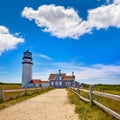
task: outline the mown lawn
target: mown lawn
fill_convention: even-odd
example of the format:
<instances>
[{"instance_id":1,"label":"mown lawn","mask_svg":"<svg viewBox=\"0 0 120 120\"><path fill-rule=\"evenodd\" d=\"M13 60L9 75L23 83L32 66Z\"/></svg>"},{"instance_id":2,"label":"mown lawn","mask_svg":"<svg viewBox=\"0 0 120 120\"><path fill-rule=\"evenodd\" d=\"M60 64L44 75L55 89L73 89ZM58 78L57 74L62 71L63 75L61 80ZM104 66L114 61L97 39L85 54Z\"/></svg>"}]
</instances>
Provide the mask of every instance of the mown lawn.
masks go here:
<instances>
[{"instance_id":1,"label":"mown lawn","mask_svg":"<svg viewBox=\"0 0 120 120\"><path fill-rule=\"evenodd\" d=\"M80 98L69 89L68 90L68 97L71 103L76 105L76 109L75 112L78 113L80 120L118 120L116 119L112 116L108 114L101 109L95 105L91 105L90 103L85 103L84 101L80 100ZM88 95L87 96L88 98Z\"/></svg>"}]
</instances>

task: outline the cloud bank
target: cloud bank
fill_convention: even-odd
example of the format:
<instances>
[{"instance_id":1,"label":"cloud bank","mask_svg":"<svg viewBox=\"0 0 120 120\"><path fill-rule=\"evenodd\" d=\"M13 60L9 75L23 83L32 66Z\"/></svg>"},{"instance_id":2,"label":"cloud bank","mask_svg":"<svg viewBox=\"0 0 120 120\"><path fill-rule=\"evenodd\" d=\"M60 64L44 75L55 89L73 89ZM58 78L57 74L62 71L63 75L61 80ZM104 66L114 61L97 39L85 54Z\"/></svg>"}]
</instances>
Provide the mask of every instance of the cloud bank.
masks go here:
<instances>
[{"instance_id":1,"label":"cloud bank","mask_svg":"<svg viewBox=\"0 0 120 120\"><path fill-rule=\"evenodd\" d=\"M41 27L44 32L47 32L52 33L50 34L59 38L64 38L68 37L70 38L77 39L81 36L87 33L91 33L94 28L96 28L96 30L102 29L106 29L111 26L115 27L120 28L120 20L119 22L120 14L120 0L114 0L114 1L112 4L104 5L94 9L88 10L88 14L87 19L86 21L81 18L76 11L72 8L65 8L62 6L57 6L52 4L50 5L43 5L41 6L36 10L30 7L25 7L23 11L22 12L22 17L24 17L30 20L34 20L38 27Z\"/></svg>"},{"instance_id":2,"label":"cloud bank","mask_svg":"<svg viewBox=\"0 0 120 120\"><path fill-rule=\"evenodd\" d=\"M61 69L61 72L64 73L68 73L66 74L71 75L73 71L74 71L76 78L77 81L85 83L91 83L96 84L94 83L111 84L120 84L120 66L118 65L108 65L100 64L96 64L89 66L84 65L80 64L63 62L53 63L52 62L47 64L46 67L41 64L43 63L39 63L37 67L39 67L39 65L42 70L42 72L39 68L38 71L34 71L34 77L32 78L40 78L44 80L47 80L49 76L50 73L58 73L58 69ZM48 66L50 67L48 69L47 65Z\"/></svg>"},{"instance_id":3,"label":"cloud bank","mask_svg":"<svg viewBox=\"0 0 120 120\"><path fill-rule=\"evenodd\" d=\"M77 30L79 25L82 21L81 17L80 19L76 11L72 8L65 9L65 8L61 6L49 5L43 5L38 8L38 10L33 10L32 8L26 7L24 9L22 13L22 16L25 17L30 20L34 19L36 24L38 25L36 26L43 27L43 31L46 32L50 32L53 36L57 36L59 38L64 38L68 36L71 37L76 38L78 35L77 31L79 30ZM82 30L81 29L81 34L83 34ZM77 32L74 32L73 31L74 28L74 31L76 31ZM83 31L85 31L84 28Z\"/></svg>"},{"instance_id":4,"label":"cloud bank","mask_svg":"<svg viewBox=\"0 0 120 120\"><path fill-rule=\"evenodd\" d=\"M4 26L0 26L0 56L4 51L14 49L16 48L17 44L25 42L24 41L24 39L16 35L14 35L10 33L8 28Z\"/></svg>"}]
</instances>

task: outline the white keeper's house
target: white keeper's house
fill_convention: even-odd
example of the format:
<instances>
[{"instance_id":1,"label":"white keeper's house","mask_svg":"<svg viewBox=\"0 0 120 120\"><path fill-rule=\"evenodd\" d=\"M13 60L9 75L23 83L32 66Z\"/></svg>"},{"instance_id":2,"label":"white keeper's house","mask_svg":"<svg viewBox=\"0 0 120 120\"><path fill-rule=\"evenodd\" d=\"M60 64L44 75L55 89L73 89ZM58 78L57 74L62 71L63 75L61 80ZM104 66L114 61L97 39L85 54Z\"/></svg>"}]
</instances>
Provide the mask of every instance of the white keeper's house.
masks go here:
<instances>
[{"instance_id":1,"label":"white keeper's house","mask_svg":"<svg viewBox=\"0 0 120 120\"><path fill-rule=\"evenodd\" d=\"M50 86L57 88L61 88L74 87L78 87L79 86L79 82L75 81L75 76L73 71L71 75L66 75L66 73L61 73L61 70L58 70L60 71L56 74L50 74L49 78L50 84Z\"/></svg>"}]
</instances>

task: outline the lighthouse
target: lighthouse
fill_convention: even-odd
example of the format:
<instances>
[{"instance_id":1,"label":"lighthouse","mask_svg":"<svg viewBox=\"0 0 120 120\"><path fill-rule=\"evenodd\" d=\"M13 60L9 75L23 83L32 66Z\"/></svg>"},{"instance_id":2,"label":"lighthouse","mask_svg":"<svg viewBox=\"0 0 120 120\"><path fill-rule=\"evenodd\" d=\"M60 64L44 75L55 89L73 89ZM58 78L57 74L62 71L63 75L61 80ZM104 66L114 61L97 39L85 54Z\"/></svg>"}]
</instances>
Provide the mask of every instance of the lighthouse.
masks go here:
<instances>
[{"instance_id":1,"label":"lighthouse","mask_svg":"<svg viewBox=\"0 0 120 120\"><path fill-rule=\"evenodd\" d=\"M23 59L22 64L22 86L23 88L27 88L28 87L28 83L32 80L32 64L33 66L32 59L32 53L27 50L27 52L26 50L23 54L23 58L21 59Z\"/></svg>"}]
</instances>

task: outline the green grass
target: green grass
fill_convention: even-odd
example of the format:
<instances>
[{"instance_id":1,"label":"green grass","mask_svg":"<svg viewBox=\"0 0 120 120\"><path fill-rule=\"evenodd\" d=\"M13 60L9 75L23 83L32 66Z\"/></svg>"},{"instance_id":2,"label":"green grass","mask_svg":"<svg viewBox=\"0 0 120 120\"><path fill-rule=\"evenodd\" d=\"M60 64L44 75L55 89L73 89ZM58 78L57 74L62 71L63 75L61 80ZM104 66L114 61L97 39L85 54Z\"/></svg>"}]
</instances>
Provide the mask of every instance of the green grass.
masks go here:
<instances>
[{"instance_id":1,"label":"green grass","mask_svg":"<svg viewBox=\"0 0 120 120\"><path fill-rule=\"evenodd\" d=\"M101 84L97 84L95 85L94 86L94 91L104 92L113 94L120 95L120 85L105 85ZM89 89L90 85L86 84L84 84L83 88L85 89Z\"/></svg>"},{"instance_id":2,"label":"green grass","mask_svg":"<svg viewBox=\"0 0 120 120\"><path fill-rule=\"evenodd\" d=\"M4 95L4 101L3 99L4 102L18 98L22 96L24 96L25 92L23 91L17 91L15 92L5 92Z\"/></svg>"},{"instance_id":3,"label":"green grass","mask_svg":"<svg viewBox=\"0 0 120 120\"><path fill-rule=\"evenodd\" d=\"M107 107L120 114L120 107L117 106L120 106L120 101L115 100L108 98L100 96L94 95L94 99L102 104ZM90 97L89 93L82 91L80 91L80 95L86 98L90 99Z\"/></svg>"},{"instance_id":4,"label":"green grass","mask_svg":"<svg viewBox=\"0 0 120 120\"><path fill-rule=\"evenodd\" d=\"M80 91L80 95L86 98L90 99L90 94L88 92Z\"/></svg>"},{"instance_id":5,"label":"green grass","mask_svg":"<svg viewBox=\"0 0 120 120\"><path fill-rule=\"evenodd\" d=\"M68 97L71 103L76 105L76 107L75 112L78 113L79 117L80 120L116 120L114 117L108 114L101 109L95 105L90 106L92 105L89 103L85 103L84 101L80 100L80 98L69 89L68 92Z\"/></svg>"},{"instance_id":6,"label":"green grass","mask_svg":"<svg viewBox=\"0 0 120 120\"><path fill-rule=\"evenodd\" d=\"M120 95L120 85L102 85L98 84L100 85L95 85L94 90L98 91L103 92L114 94Z\"/></svg>"},{"instance_id":7,"label":"green grass","mask_svg":"<svg viewBox=\"0 0 120 120\"><path fill-rule=\"evenodd\" d=\"M21 84L17 83L0 83L0 87L4 87L5 91L6 90L18 89L22 89Z\"/></svg>"},{"instance_id":8,"label":"green grass","mask_svg":"<svg viewBox=\"0 0 120 120\"><path fill-rule=\"evenodd\" d=\"M114 100L109 98L98 96L97 97L95 94L94 99L102 104L107 107L120 114L120 101Z\"/></svg>"},{"instance_id":9,"label":"green grass","mask_svg":"<svg viewBox=\"0 0 120 120\"><path fill-rule=\"evenodd\" d=\"M40 88L42 89L37 89L37 91L35 90L28 90L26 95L24 91L19 93L19 92L6 93L5 95L5 99L1 101L0 102L0 109L2 109L17 103L25 100L36 96L47 92L54 89L55 88ZM7 97L10 96L12 97ZM10 99L7 99L8 98Z\"/></svg>"}]
</instances>

